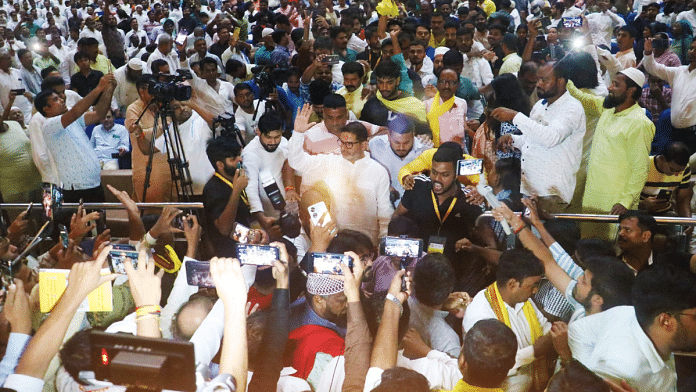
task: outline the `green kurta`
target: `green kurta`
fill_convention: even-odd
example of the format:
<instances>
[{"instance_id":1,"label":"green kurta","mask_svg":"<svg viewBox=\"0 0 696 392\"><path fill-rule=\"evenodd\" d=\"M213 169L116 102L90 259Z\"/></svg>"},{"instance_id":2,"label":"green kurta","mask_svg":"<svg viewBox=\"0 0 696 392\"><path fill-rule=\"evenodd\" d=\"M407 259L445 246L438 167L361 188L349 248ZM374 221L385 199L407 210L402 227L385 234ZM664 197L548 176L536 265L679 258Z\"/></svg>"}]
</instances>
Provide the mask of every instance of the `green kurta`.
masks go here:
<instances>
[{"instance_id":1,"label":"green kurta","mask_svg":"<svg viewBox=\"0 0 696 392\"><path fill-rule=\"evenodd\" d=\"M637 209L640 193L645 183L648 173L651 142L655 133L655 126L646 116L643 108L636 104L629 108L618 113L613 109L605 109L602 105L604 98L581 92L570 81L567 87L570 94L580 101L588 114L600 114L592 143L592 148L587 171L587 180L583 200L583 213L592 214L607 214L615 204L619 203L628 209ZM583 237L595 237L613 239L615 232L615 225L598 224L596 225L583 225Z\"/></svg>"}]
</instances>

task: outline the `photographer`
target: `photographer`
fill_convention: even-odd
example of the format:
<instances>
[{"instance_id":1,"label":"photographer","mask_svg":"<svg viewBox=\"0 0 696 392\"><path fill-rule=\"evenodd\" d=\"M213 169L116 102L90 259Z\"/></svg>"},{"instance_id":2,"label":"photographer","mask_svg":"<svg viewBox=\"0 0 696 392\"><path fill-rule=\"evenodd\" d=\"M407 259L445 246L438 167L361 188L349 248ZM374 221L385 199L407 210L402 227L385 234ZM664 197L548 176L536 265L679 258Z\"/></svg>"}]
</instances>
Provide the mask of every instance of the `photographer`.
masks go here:
<instances>
[{"instance_id":1,"label":"photographer","mask_svg":"<svg viewBox=\"0 0 696 392\"><path fill-rule=\"evenodd\" d=\"M283 136L283 121L276 113L270 112L262 115L258 124L257 135L241 153L249 180L249 185L247 189L252 215L269 234L271 238L280 238L283 234L278 223L280 211L271 201L264 190L263 173L270 174L287 202L294 201L299 201L299 196L292 185L294 172L287 163L287 155L288 141Z\"/></svg>"}]
</instances>

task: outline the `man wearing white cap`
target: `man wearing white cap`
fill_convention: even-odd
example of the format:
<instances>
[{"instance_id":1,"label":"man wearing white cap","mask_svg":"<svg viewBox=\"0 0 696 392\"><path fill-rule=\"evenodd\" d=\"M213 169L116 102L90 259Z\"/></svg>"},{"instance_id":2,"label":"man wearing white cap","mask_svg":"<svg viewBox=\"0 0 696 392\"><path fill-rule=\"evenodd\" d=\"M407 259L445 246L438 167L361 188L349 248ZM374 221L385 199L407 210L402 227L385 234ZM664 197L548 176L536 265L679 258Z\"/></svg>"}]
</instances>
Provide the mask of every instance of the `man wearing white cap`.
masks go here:
<instances>
[{"instance_id":1,"label":"man wearing white cap","mask_svg":"<svg viewBox=\"0 0 696 392\"><path fill-rule=\"evenodd\" d=\"M254 60L255 64L260 65L271 65L271 53L275 48L275 44L272 37L273 29L269 28L264 28L261 35L262 39L264 45L257 49L254 55Z\"/></svg>"},{"instance_id":2,"label":"man wearing white cap","mask_svg":"<svg viewBox=\"0 0 696 392\"><path fill-rule=\"evenodd\" d=\"M117 83L114 93L114 98L118 112L125 114L126 111L129 105L136 101L139 97L136 86L136 82L142 74L143 62L137 58L133 58L125 65L119 68L113 73ZM117 117L121 117L119 114Z\"/></svg>"},{"instance_id":3,"label":"man wearing white cap","mask_svg":"<svg viewBox=\"0 0 696 392\"><path fill-rule=\"evenodd\" d=\"M620 215L631 209L637 209L640 193L645 183L648 173L651 142L655 133L655 125L645 116L645 110L637 104L645 81L645 75L636 68L627 68L616 75L609 89L609 95L605 98L582 92L570 80L567 85L568 91L581 102L587 115L600 116L596 128L587 173L587 180L583 200L583 213ZM614 239L616 225L596 224L587 224L582 225L583 237L591 236L599 238Z\"/></svg>"}]
</instances>

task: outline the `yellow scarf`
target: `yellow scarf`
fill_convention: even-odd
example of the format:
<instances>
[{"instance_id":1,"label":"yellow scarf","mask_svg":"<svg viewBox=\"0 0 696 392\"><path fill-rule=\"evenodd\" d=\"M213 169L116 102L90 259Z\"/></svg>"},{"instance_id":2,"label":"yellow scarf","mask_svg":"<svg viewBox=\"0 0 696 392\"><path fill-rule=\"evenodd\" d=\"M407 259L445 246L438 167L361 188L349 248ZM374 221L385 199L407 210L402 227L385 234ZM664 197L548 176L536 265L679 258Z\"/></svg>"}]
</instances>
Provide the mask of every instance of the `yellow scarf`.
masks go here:
<instances>
[{"instance_id":1,"label":"yellow scarf","mask_svg":"<svg viewBox=\"0 0 696 392\"><path fill-rule=\"evenodd\" d=\"M510 327L510 322L509 315L504 302L501 296L496 282L487 287L485 292L485 296L499 321ZM524 303L523 310L526 319L530 327L531 333L531 341L533 345L538 338L543 335L543 331L530 300L528 300ZM535 387L543 385L548 381L548 375L545 368L547 361L541 361L535 360L532 364L533 383ZM536 390L543 390L543 386L542 388Z\"/></svg>"},{"instance_id":2,"label":"yellow scarf","mask_svg":"<svg viewBox=\"0 0 696 392\"><path fill-rule=\"evenodd\" d=\"M380 102L390 110L397 113L401 113L413 118L418 121L423 123L427 122L425 107L423 102L414 97L408 97L391 100L392 101L384 99L378 90L376 96Z\"/></svg>"},{"instance_id":3,"label":"yellow scarf","mask_svg":"<svg viewBox=\"0 0 696 392\"><path fill-rule=\"evenodd\" d=\"M382 15L390 17L397 17L400 15L398 7L393 0L382 0L375 8L379 15Z\"/></svg>"},{"instance_id":4,"label":"yellow scarf","mask_svg":"<svg viewBox=\"0 0 696 392\"><path fill-rule=\"evenodd\" d=\"M467 383L463 380L459 380L459 381L455 386L450 392L503 392L503 388L489 388L473 386ZM445 392L444 390L440 390L440 392Z\"/></svg>"},{"instance_id":5,"label":"yellow scarf","mask_svg":"<svg viewBox=\"0 0 696 392\"><path fill-rule=\"evenodd\" d=\"M429 122L432 133L432 139L434 147L440 147L440 134L439 117L441 116L450 110L454 104L455 98L454 96L448 100L440 104L440 93L438 92L434 98L430 111L427 114L427 118Z\"/></svg>"}]
</instances>

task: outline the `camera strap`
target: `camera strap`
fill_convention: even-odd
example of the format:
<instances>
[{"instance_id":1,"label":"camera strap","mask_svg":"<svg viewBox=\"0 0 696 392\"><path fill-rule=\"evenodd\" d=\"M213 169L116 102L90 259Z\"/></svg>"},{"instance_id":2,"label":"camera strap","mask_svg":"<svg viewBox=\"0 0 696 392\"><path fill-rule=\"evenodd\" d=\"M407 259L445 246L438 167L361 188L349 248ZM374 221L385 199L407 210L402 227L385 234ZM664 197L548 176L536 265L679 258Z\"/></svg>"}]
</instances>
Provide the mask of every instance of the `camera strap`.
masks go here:
<instances>
[{"instance_id":1,"label":"camera strap","mask_svg":"<svg viewBox=\"0 0 696 392\"><path fill-rule=\"evenodd\" d=\"M233 183L218 173L213 174L230 187L230 188L234 189ZM250 205L248 199L247 194L245 190L242 190L240 196L243 202L248 206Z\"/></svg>"}]
</instances>

